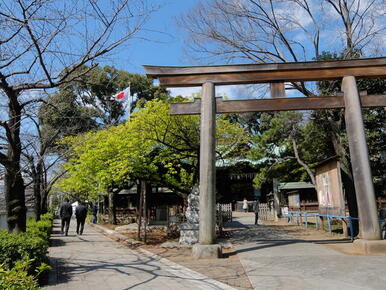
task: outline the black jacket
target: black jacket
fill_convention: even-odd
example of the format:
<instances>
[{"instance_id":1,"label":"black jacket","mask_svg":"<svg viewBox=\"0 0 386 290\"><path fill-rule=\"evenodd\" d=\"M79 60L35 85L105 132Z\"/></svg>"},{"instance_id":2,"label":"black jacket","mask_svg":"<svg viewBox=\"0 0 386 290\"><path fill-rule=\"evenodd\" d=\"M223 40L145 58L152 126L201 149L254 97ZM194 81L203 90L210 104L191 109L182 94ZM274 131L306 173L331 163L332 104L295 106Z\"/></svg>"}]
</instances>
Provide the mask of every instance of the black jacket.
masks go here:
<instances>
[{"instance_id":1,"label":"black jacket","mask_svg":"<svg viewBox=\"0 0 386 290\"><path fill-rule=\"evenodd\" d=\"M97 215L98 211L98 209L96 205L93 205L93 215Z\"/></svg>"},{"instance_id":2,"label":"black jacket","mask_svg":"<svg viewBox=\"0 0 386 290\"><path fill-rule=\"evenodd\" d=\"M77 206L75 211L75 215L77 219L84 220L86 218L87 214L87 208L83 205L81 204Z\"/></svg>"},{"instance_id":3,"label":"black jacket","mask_svg":"<svg viewBox=\"0 0 386 290\"><path fill-rule=\"evenodd\" d=\"M254 212L257 213L259 212L259 202L256 202L254 206Z\"/></svg>"},{"instance_id":4,"label":"black jacket","mask_svg":"<svg viewBox=\"0 0 386 290\"><path fill-rule=\"evenodd\" d=\"M60 217L63 218L71 218L73 212L72 209L72 205L70 203L66 202L64 203L63 203L60 209Z\"/></svg>"}]
</instances>

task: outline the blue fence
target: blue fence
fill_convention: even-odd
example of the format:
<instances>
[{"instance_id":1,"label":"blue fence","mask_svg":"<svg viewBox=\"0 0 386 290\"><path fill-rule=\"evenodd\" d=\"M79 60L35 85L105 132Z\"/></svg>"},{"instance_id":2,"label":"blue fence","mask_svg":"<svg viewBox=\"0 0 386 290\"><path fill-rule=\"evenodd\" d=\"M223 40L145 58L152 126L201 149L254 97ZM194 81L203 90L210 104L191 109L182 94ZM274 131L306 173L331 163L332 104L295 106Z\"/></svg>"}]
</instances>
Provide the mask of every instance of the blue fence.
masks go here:
<instances>
[{"instance_id":1,"label":"blue fence","mask_svg":"<svg viewBox=\"0 0 386 290\"><path fill-rule=\"evenodd\" d=\"M348 216L326 215L321 214L317 213L299 212L297 211L289 211L285 216L289 218L289 222L292 223L294 218L296 218L296 222L299 226L301 217L304 217L304 222L307 229L308 225L308 218L310 217L314 217L315 221L315 225L316 229L319 229L319 217L327 218L328 231L331 233L332 232L331 221L333 219L339 219L343 220L347 223L348 223L350 231L350 237L352 241L354 240L353 225L352 221L360 219ZM386 222L386 219L379 219L380 226L382 223Z\"/></svg>"}]
</instances>

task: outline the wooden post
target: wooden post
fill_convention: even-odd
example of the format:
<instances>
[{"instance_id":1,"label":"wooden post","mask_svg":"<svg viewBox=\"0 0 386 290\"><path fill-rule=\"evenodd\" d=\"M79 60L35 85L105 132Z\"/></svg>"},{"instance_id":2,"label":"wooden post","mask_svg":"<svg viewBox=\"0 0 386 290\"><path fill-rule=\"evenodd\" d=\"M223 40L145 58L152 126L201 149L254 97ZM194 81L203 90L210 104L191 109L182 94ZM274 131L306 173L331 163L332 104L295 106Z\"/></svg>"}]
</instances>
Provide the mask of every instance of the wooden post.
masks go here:
<instances>
[{"instance_id":1,"label":"wooden post","mask_svg":"<svg viewBox=\"0 0 386 290\"><path fill-rule=\"evenodd\" d=\"M273 180L273 204L274 220L277 221L280 214L280 203L278 187L278 181L275 177Z\"/></svg>"},{"instance_id":2,"label":"wooden post","mask_svg":"<svg viewBox=\"0 0 386 290\"><path fill-rule=\"evenodd\" d=\"M272 98L281 98L285 97L285 86L283 82L276 82L274 83L270 83L270 87L271 95Z\"/></svg>"},{"instance_id":3,"label":"wooden post","mask_svg":"<svg viewBox=\"0 0 386 290\"><path fill-rule=\"evenodd\" d=\"M357 199L360 222L359 225L361 238L367 240L381 240L381 235L377 213L374 189L373 185L368 152L361 109L359 94L356 83L355 77L351 76L343 77L342 90L344 92L345 108L345 117L347 134L348 138L355 188Z\"/></svg>"},{"instance_id":4,"label":"wooden post","mask_svg":"<svg viewBox=\"0 0 386 290\"><path fill-rule=\"evenodd\" d=\"M199 229L199 243L202 245L212 245L215 241L215 226L216 220L215 216L216 212L215 207L216 200L215 199L215 126L216 109L215 94L215 87L213 83L209 82L203 84L202 88L201 115L200 148L200 197L199 214L200 218Z\"/></svg>"},{"instance_id":5,"label":"wooden post","mask_svg":"<svg viewBox=\"0 0 386 290\"><path fill-rule=\"evenodd\" d=\"M141 192L142 190L143 198L143 210L142 208L143 217L142 221L143 221L143 240L146 245L147 241L147 226L148 218L147 205L147 196L148 186L146 182L144 181L142 181Z\"/></svg>"},{"instance_id":6,"label":"wooden post","mask_svg":"<svg viewBox=\"0 0 386 290\"><path fill-rule=\"evenodd\" d=\"M142 219L143 201L143 192L142 188L143 186L142 181L139 181L138 183L137 192L139 195L139 201L137 209L138 209L137 219L138 227L138 231L137 236L138 240L141 240L141 235Z\"/></svg>"},{"instance_id":7,"label":"wooden post","mask_svg":"<svg viewBox=\"0 0 386 290\"><path fill-rule=\"evenodd\" d=\"M343 236L346 238L348 238L349 234L348 236L348 228L347 221L345 219L341 219L342 226L343 232Z\"/></svg>"}]
</instances>

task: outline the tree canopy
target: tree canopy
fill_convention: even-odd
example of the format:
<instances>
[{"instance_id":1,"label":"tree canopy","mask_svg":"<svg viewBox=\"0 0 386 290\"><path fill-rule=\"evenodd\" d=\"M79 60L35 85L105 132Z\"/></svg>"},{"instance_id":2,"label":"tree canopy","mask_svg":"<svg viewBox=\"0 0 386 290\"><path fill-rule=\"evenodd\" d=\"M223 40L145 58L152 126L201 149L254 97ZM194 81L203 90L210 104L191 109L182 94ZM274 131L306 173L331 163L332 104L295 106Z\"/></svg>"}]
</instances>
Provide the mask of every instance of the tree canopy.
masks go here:
<instances>
[{"instance_id":1,"label":"tree canopy","mask_svg":"<svg viewBox=\"0 0 386 290\"><path fill-rule=\"evenodd\" d=\"M57 187L66 192L83 195L83 197L94 198L98 195L102 194L113 187L123 188L133 181L139 179L144 179L152 183L170 187L185 197L190 191L193 184L197 181L198 173L199 137L199 116L170 116L169 111L169 105L161 100L154 100L146 103L145 108L139 110L133 114L131 119L122 125L114 126L101 131L90 132L81 136L65 138L62 142L70 145L72 149L72 155L70 159L63 167L69 172L59 183ZM217 120L217 150L219 155L231 152L240 143L246 141L245 132L240 126L230 123L220 116Z\"/></svg>"},{"instance_id":2,"label":"tree canopy","mask_svg":"<svg viewBox=\"0 0 386 290\"><path fill-rule=\"evenodd\" d=\"M28 106L32 103L43 101L44 95L41 90L50 90L71 82L87 74L88 70L81 70L83 66L88 65L90 70L94 69L98 60L104 55L111 54L134 37L141 29L153 10L145 1L139 0L109 1L109 5L105 5L104 1L82 1L70 0L66 1L52 0L37 1L27 0L18 0L14 1L0 1L0 27L2 32L0 38L1 49L0 66L0 96L7 105L3 107L3 117L0 121L1 136L5 144L0 149L0 163L5 167L4 182L4 188L6 199L8 230L16 233L25 231L26 225L25 186L22 174L21 157L24 150L20 137L20 131L23 118L28 114Z\"/></svg>"}]
</instances>

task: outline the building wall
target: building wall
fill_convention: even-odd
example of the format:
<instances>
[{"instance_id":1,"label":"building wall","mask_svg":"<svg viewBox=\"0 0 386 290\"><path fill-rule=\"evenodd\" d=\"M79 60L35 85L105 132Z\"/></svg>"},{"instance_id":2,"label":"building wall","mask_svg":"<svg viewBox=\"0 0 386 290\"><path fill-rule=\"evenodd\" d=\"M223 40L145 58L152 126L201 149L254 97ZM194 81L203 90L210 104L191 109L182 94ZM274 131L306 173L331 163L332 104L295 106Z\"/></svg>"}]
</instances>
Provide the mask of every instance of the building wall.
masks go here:
<instances>
[{"instance_id":1,"label":"building wall","mask_svg":"<svg viewBox=\"0 0 386 290\"><path fill-rule=\"evenodd\" d=\"M8 229L7 224L7 218L6 213L0 213L0 230ZM36 216L34 210L30 209L28 209L27 214L27 219L31 218L35 218Z\"/></svg>"}]
</instances>

